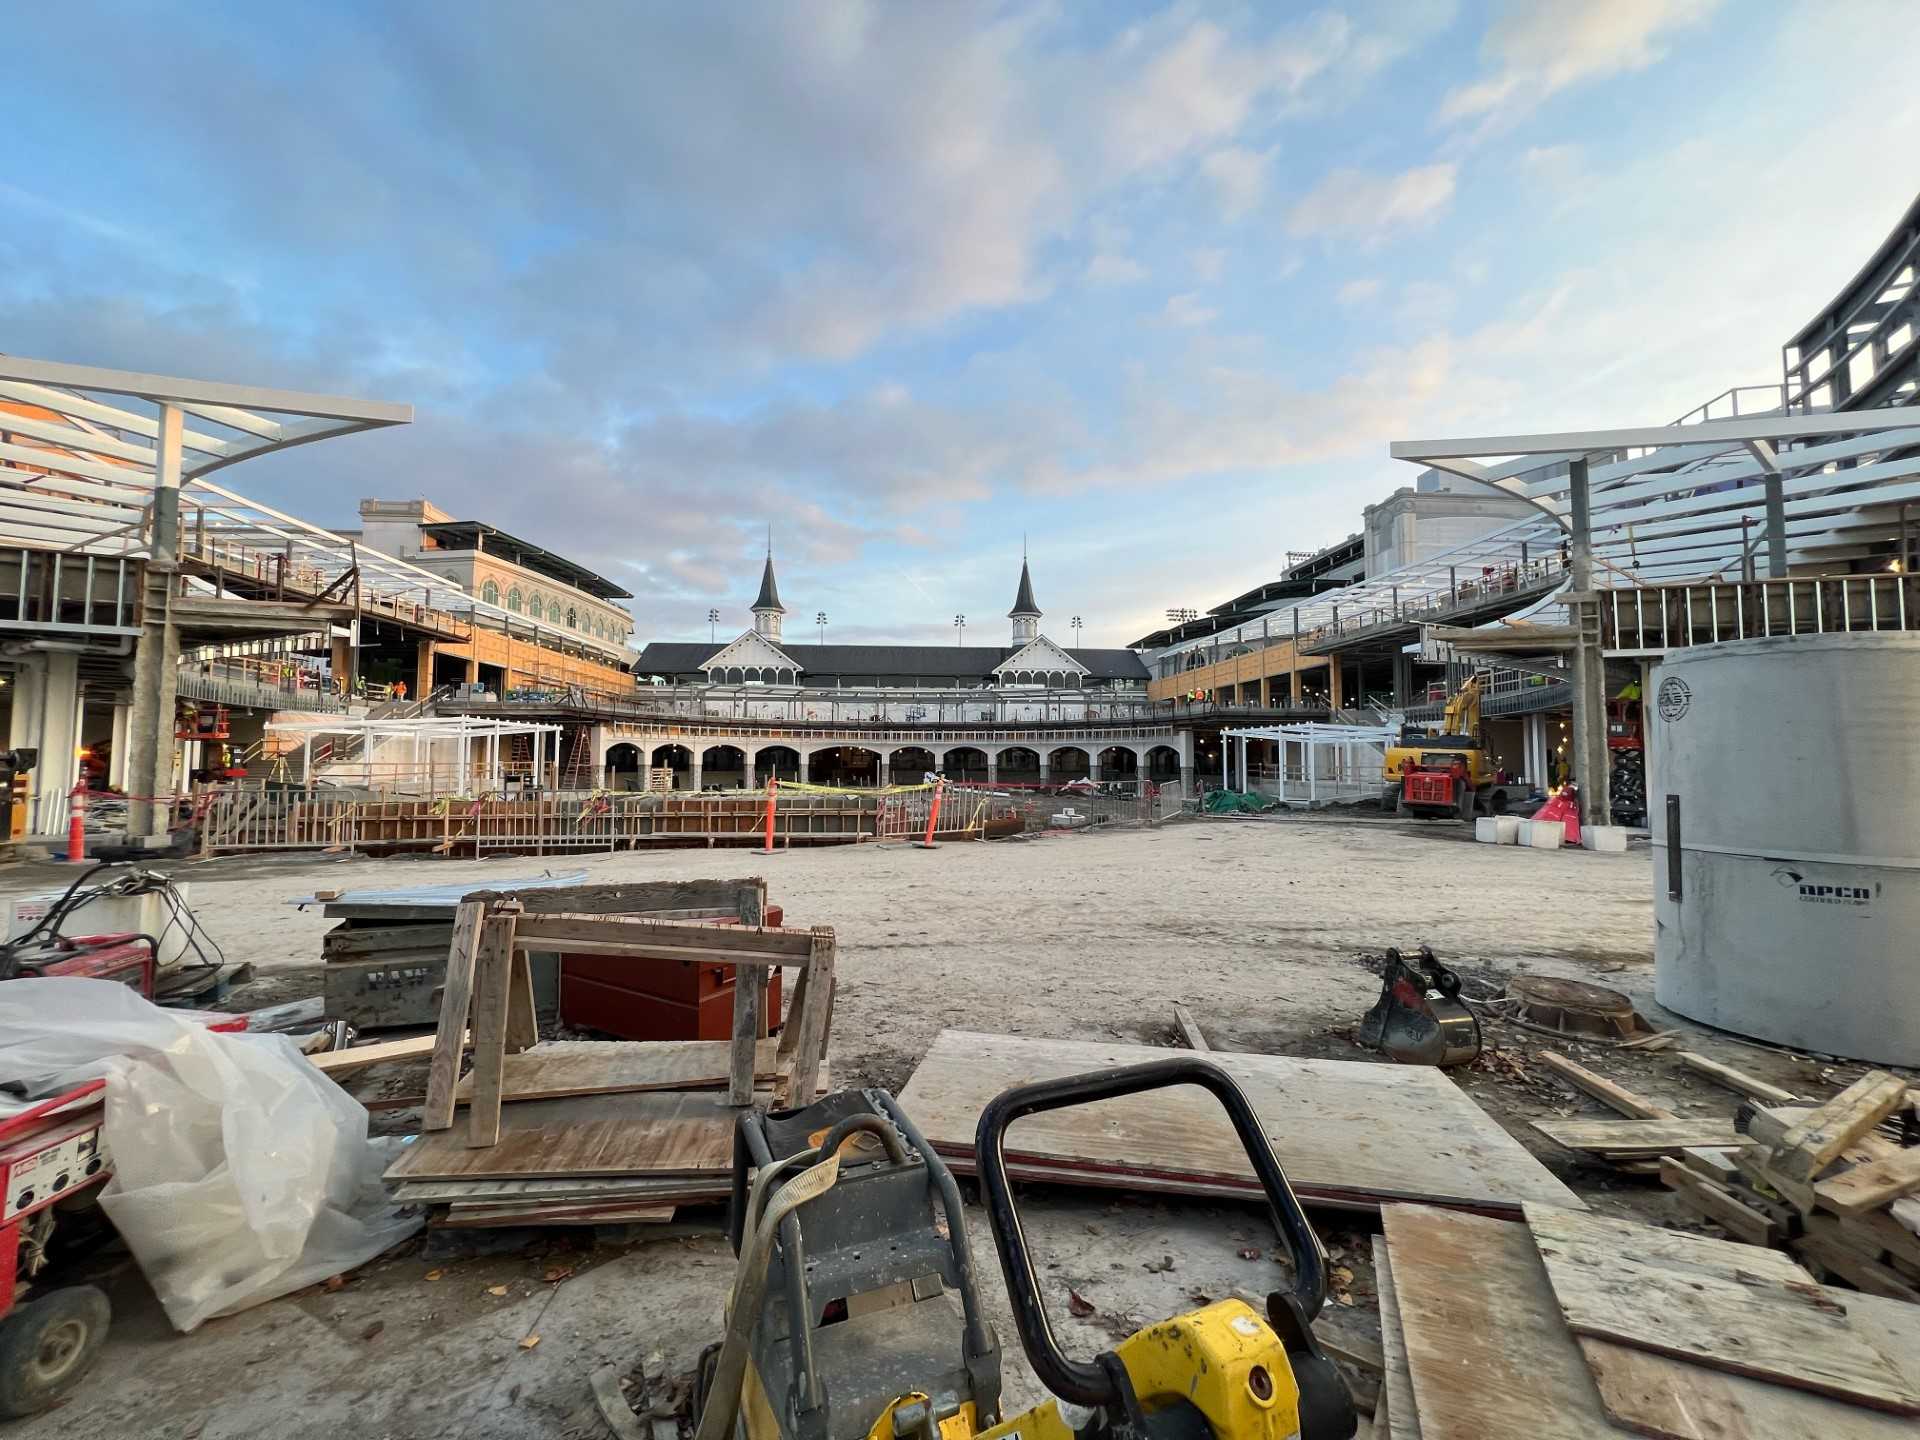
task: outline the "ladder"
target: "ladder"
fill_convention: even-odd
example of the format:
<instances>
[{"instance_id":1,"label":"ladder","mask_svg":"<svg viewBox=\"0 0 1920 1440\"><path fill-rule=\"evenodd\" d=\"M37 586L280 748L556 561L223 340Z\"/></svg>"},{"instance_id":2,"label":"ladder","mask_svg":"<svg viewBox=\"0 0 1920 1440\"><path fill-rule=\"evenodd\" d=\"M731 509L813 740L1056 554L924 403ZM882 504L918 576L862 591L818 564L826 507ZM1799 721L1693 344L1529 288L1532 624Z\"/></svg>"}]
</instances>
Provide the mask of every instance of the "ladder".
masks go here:
<instances>
[{"instance_id":1,"label":"ladder","mask_svg":"<svg viewBox=\"0 0 1920 1440\"><path fill-rule=\"evenodd\" d=\"M588 726L570 727L572 741L560 784L563 789L598 789L598 776L594 775Z\"/></svg>"}]
</instances>

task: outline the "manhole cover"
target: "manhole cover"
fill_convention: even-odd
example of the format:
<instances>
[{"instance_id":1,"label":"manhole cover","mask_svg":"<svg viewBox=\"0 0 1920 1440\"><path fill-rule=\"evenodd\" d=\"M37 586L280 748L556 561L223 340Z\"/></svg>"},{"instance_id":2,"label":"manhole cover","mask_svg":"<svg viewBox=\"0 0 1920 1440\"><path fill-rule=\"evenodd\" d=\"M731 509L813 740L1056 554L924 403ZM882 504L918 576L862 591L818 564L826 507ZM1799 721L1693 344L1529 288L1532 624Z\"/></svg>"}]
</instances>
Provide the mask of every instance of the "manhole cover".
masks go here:
<instances>
[{"instance_id":1,"label":"manhole cover","mask_svg":"<svg viewBox=\"0 0 1920 1440\"><path fill-rule=\"evenodd\" d=\"M1547 1029L1601 1036L1628 1037L1640 1030L1640 1022L1627 995L1616 990L1583 982L1546 977L1522 977L1508 981L1505 998L1514 1003L1518 1017Z\"/></svg>"}]
</instances>

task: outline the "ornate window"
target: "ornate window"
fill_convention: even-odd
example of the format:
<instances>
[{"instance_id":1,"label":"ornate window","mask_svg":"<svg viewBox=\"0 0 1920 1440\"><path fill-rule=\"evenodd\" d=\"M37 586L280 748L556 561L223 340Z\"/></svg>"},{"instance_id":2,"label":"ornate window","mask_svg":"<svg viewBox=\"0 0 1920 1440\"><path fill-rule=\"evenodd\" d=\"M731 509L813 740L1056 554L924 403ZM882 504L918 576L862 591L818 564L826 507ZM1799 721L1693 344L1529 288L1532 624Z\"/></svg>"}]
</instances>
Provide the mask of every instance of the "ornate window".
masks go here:
<instances>
[{"instance_id":1,"label":"ornate window","mask_svg":"<svg viewBox=\"0 0 1920 1440\"><path fill-rule=\"evenodd\" d=\"M506 602L507 608L516 613L522 612L525 607L524 595L520 588L516 586L509 591Z\"/></svg>"},{"instance_id":2,"label":"ornate window","mask_svg":"<svg viewBox=\"0 0 1920 1440\"><path fill-rule=\"evenodd\" d=\"M528 602L528 613L533 620L540 621L545 619L545 600L537 591Z\"/></svg>"},{"instance_id":3,"label":"ornate window","mask_svg":"<svg viewBox=\"0 0 1920 1440\"><path fill-rule=\"evenodd\" d=\"M579 622L577 610L570 606L566 612L566 622L568 627L577 629Z\"/></svg>"},{"instance_id":4,"label":"ornate window","mask_svg":"<svg viewBox=\"0 0 1920 1440\"><path fill-rule=\"evenodd\" d=\"M500 592L498 584L490 579L483 583L481 590L481 598L483 602L492 605L498 605L500 601Z\"/></svg>"}]
</instances>

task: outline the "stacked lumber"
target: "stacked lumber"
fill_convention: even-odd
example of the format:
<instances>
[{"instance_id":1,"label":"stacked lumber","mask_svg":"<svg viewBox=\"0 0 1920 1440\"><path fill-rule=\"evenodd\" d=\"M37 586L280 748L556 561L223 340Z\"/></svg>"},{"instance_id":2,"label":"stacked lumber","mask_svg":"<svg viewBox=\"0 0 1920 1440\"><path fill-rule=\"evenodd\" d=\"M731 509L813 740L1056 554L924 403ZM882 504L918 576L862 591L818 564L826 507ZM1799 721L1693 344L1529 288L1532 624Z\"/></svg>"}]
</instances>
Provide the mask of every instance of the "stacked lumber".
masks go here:
<instances>
[{"instance_id":1,"label":"stacked lumber","mask_svg":"<svg viewBox=\"0 0 1920 1440\"><path fill-rule=\"evenodd\" d=\"M1251 1102L1293 1187L1304 1201L1368 1211L1389 1200L1411 1200L1516 1215L1528 1199L1578 1207L1580 1200L1441 1071L1429 1067L1212 1051L1206 1056L1237 1080ZM1261 1192L1241 1145L1218 1101L1198 1088L1184 1086L1028 1116L1010 1129L1004 1148L1014 1178L1176 1195L1246 1198ZM975 1130L984 1105L1011 1086L1167 1058L1166 1050L1150 1046L1062 1041L951 1030L940 1033L899 1098L903 1107L956 1173L973 1174Z\"/></svg>"},{"instance_id":2,"label":"stacked lumber","mask_svg":"<svg viewBox=\"0 0 1920 1440\"><path fill-rule=\"evenodd\" d=\"M680 1206L721 1201L729 1193L736 1117L744 1106L805 1104L823 1088L834 988L834 934L826 927L798 930L761 926L765 887L755 881L741 892L735 924L566 911L564 890L543 892L546 911L531 911L513 897L482 892L460 902L453 924L438 1028L433 1039L421 1133L386 1173L400 1200L440 1207L436 1223L459 1226L631 1224L670 1221ZM674 1042L540 1042L534 1016L528 953L563 948L643 965L695 960L738 970L730 1040ZM767 976L783 966L800 971L779 1041L765 1040ZM472 1073L460 1076L461 1054L470 1033Z\"/></svg>"},{"instance_id":3,"label":"stacked lumber","mask_svg":"<svg viewBox=\"0 0 1920 1440\"><path fill-rule=\"evenodd\" d=\"M1920 1407L1920 1324L1901 1302L1825 1288L1785 1254L1529 1202L1523 1224L1422 1206L1388 1205L1376 1249L1385 1372L1374 1432L1405 1440L1592 1440L1628 1432L1674 1440L1741 1440L1814 1436L1829 1440L1887 1440L1912 1433Z\"/></svg>"}]
</instances>

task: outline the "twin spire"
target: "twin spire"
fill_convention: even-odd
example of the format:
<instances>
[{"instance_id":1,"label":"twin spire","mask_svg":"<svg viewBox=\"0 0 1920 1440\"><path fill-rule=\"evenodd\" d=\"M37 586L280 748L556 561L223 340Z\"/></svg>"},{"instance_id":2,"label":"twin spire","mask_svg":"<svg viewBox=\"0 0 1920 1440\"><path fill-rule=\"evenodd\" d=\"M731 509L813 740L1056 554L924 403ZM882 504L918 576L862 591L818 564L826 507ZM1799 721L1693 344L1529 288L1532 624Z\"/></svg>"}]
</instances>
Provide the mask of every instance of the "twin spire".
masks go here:
<instances>
[{"instance_id":1,"label":"twin spire","mask_svg":"<svg viewBox=\"0 0 1920 1440\"><path fill-rule=\"evenodd\" d=\"M755 633L775 644L779 644L785 608L779 596L769 531L767 551L758 595L751 607ZM1016 647L1036 640L1042 612L1035 601L1030 572L1023 545L1022 567L1013 608L1008 613L1012 623L1012 642Z\"/></svg>"}]
</instances>

